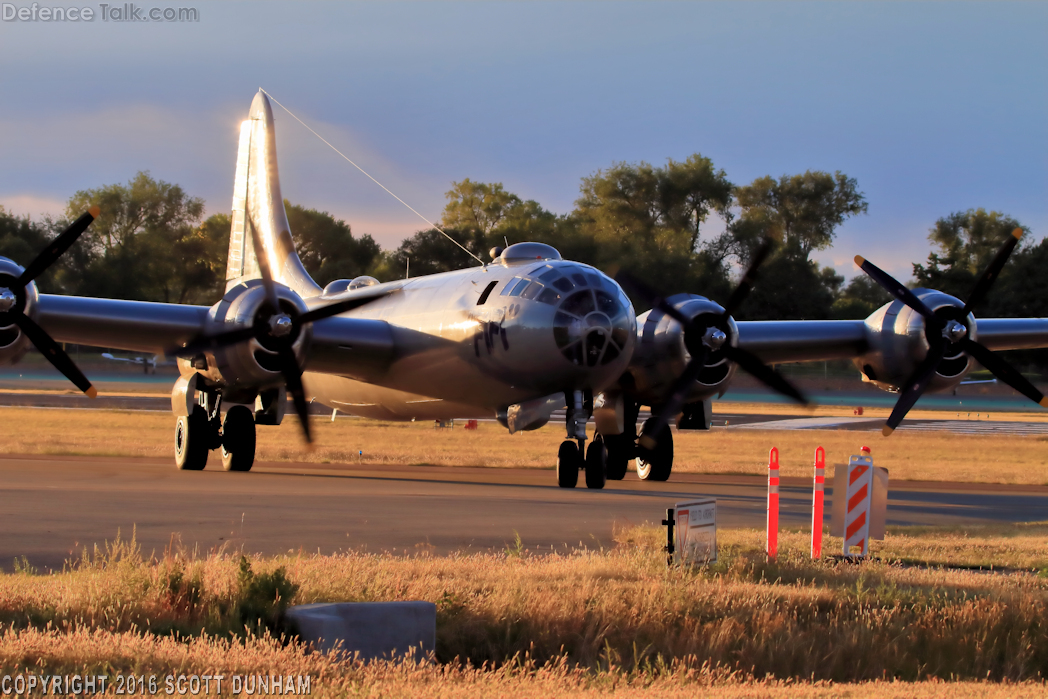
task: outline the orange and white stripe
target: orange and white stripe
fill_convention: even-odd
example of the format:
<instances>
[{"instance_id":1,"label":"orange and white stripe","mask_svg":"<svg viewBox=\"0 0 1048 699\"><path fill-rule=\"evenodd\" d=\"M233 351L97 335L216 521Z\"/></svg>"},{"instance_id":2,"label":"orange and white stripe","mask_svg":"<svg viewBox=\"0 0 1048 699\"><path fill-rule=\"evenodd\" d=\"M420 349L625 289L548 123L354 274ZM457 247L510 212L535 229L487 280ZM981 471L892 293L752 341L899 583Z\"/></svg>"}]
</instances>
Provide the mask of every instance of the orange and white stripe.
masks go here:
<instances>
[{"instance_id":1,"label":"orange and white stripe","mask_svg":"<svg viewBox=\"0 0 1048 699\"><path fill-rule=\"evenodd\" d=\"M852 456L849 463L846 493L846 504L844 546L844 555L851 555L852 547L859 547L863 556L867 555L869 550L870 509L873 485L873 469L872 458L868 456Z\"/></svg>"}]
</instances>

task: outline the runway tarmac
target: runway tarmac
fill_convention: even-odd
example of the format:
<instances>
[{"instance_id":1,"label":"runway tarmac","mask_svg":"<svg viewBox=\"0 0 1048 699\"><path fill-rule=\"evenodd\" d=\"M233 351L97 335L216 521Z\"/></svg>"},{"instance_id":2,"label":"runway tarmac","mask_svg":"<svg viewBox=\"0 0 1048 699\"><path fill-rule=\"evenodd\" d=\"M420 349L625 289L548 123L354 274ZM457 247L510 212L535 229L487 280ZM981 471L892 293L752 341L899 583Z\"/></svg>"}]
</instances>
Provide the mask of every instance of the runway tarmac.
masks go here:
<instances>
[{"instance_id":1,"label":"runway tarmac","mask_svg":"<svg viewBox=\"0 0 1048 699\"><path fill-rule=\"evenodd\" d=\"M32 407L52 409L93 409L126 410L170 413L169 397L101 394L94 401L77 392L57 393L17 393L3 392L0 388L0 407ZM884 418L843 416L837 417L819 417L734 413L716 413L713 420L713 428L790 430L825 429L879 432L884 424ZM908 419L899 427L903 431L948 431L960 434L1035 435L1048 435L1048 423L1024 422L1001 420L1008 413L997 413L992 421L983 413L944 413L943 419ZM330 416L331 410L325 406L315 403L311 408L311 414L318 416ZM564 421L564 411L555 411L551 419L553 424ZM641 423L649 416L648 410L642 410L639 419Z\"/></svg>"},{"instance_id":2,"label":"runway tarmac","mask_svg":"<svg viewBox=\"0 0 1048 699\"><path fill-rule=\"evenodd\" d=\"M144 553L161 553L176 536L185 547L202 553L221 548L268 554L295 551L331 553L349 548L377 551L450 553L504 548L518 534L531 551L612 545L614 527L662 520L666 508L701 495L718 497L718 525L760 527L764 525L766 482L760 477L676 475L667 483L643 483L632 473L601 491L556 488L553 470L422 467L357 467L342 465L259 463L251 473L226 473L212 465L203 472L178 472L170 459L30 456L0 456L0 482L5 505L0 510L0 565L11 571L13 558L24 556L40 570L61 569L64 561L79 555L80 548L131 535L133 528ZM897 482L890 485L889 525L941 525L1044 520L1048 511L1048 487ZM810 522L811 484L800 479L785 479L781 490L782 524L786 527L807 527Z\"/></svg>"}]
</instances>

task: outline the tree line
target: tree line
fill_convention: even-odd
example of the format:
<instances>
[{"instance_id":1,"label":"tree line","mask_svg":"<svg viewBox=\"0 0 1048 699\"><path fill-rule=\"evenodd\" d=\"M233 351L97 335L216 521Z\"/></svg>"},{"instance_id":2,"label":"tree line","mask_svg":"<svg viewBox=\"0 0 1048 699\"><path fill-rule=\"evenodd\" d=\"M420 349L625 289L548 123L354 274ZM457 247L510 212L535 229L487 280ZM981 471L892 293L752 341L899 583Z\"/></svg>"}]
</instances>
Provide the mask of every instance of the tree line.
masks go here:
<instances>
[{"instance_id":1,"label":"tree line","mask_svg":"<svg viewBox=\"0 0 1048 699\"><path fill-rule=\"evenodd\" d=\"M842 222L867 212L868 204L856 181L837 171L761 177L746 185L736 185L706 157L695 154L682 161L668 160L664 166L618 162L583 179L573 211L559 215L505 190L501 183L453 182L440 222L442 230L483 260L491 248L513 242L536 241L555 245L565 258L587 263L611 273L623 268L665 293L694 292L722 301L728 297L739 269L748 265L764 238L778 243L762 269L756 287L736 316L744 320L862 318L891 299L863 274L846 284L842 276L810 259L813 252L830 247ZM37 281L42 292L179 303L212 304L222 296L231 216L222 212L205 218L204 203L178 186L140 172L128 182L76 192L68 201L64 217L34 220L0 211L0 254L24 265L72 220L94 204L103 212L76 244ZM409 261L412 277L477 264L434 229L418 231L394 250L383 250L370 235L354 235L349 225L329 214L284 201L288 219L302 263L319 284L366 274L384 281L403 277ZM1022 225L1002 212L972 209L951 213L935 221L928 236L933 249L926 262L912 264L915 284L939 289L964 299L1009 232ZM1048 259L1048 242L1031 243L1024 237L978 314L984 316L1048 316L1048 294L1030 282ZM724 223L710 226L714 214Z\"/></svg>"}]
</instances>

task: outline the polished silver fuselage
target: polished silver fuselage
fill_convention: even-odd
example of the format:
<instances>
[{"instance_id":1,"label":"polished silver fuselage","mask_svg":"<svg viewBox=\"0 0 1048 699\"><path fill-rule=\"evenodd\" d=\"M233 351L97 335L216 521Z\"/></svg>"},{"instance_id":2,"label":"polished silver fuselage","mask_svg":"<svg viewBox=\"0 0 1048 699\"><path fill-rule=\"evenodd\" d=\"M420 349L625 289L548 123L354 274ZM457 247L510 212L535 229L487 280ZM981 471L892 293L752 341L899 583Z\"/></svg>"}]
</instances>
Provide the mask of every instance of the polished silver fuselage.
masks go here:
<instances>
[{"instance_id":1,"label":"polished silver fuselage","mask_svg":"<svg viewBox=\"0 0 1048 699\"><path fill-rule=\"evenodd\" d=\"M336 376L326 362L323 373L313 372L307 362L305 378L307 392L321 403L348 413L385 419L439 419L493 416L499 408L571 389L600 391L616 381L628 365L636 332L634 311L620 290L622 312L614 329L628 335L627 345L616 359L595 367L573 362L558 345L553 330L559 306L511 294L514 280L525 278L535 270L584 270L589 279L598 276L605 289L615 283L591 267L555 260L510 263L497 263L395 283L399 289L353 312L350 317L382 323L388 330L388 362L375 362L363 373L351 359L352 349L346 351L346 371ZM316 304L331 303L336 297L317 297ZM483 305L477 303L490 286Z\"/></svg>"}]
</instances>

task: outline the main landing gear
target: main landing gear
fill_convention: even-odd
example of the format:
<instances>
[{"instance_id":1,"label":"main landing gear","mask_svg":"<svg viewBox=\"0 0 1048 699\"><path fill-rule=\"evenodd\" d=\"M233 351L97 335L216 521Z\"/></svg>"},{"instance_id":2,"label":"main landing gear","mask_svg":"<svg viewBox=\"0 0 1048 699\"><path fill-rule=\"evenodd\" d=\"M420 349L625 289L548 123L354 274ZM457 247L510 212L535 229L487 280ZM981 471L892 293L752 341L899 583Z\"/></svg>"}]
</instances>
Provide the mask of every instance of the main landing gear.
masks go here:
<instances>
[{"instance_id":1,"label":"main landing gear","mask_svg":"<svg viewBox=\"0 0 1048 699\"><path fill-rule=\"evenodd\" d=\"M566 422L568 439L561 444L558 452L557 469L558 485L563 488L574 488L578 483L580 471L584 471L587 489L602 489L607 480L622 480L627 472L629 461L636 459L639 479L647 481L667 481L671 475L674 451L671 431L665 427L657 437L654 448L649 449L639 445L636 425L639 405L627 405L623 433L616 435L596 435L586 449L586 423L593 408L581 391L567 394L568 407Z\"/></svg>"},{"instance_id":2,"label":"main landing gear","mask_svg":"<svg viewBox=\"0 0 1048 699\"><path fill-rule=\"evenodd\" d=\"M255 455L256 439L255 417L250 409L242 405L231 406L222 420L219 409L221 400L219 394L201 391L199 395L199 404L193 405L189 415L177 417L175 429L175 463L180 470L203 470L207 463L210 450L220 449L223 468L227 471L249 471L252 467Z\"/></svg>"}]
</instances>

